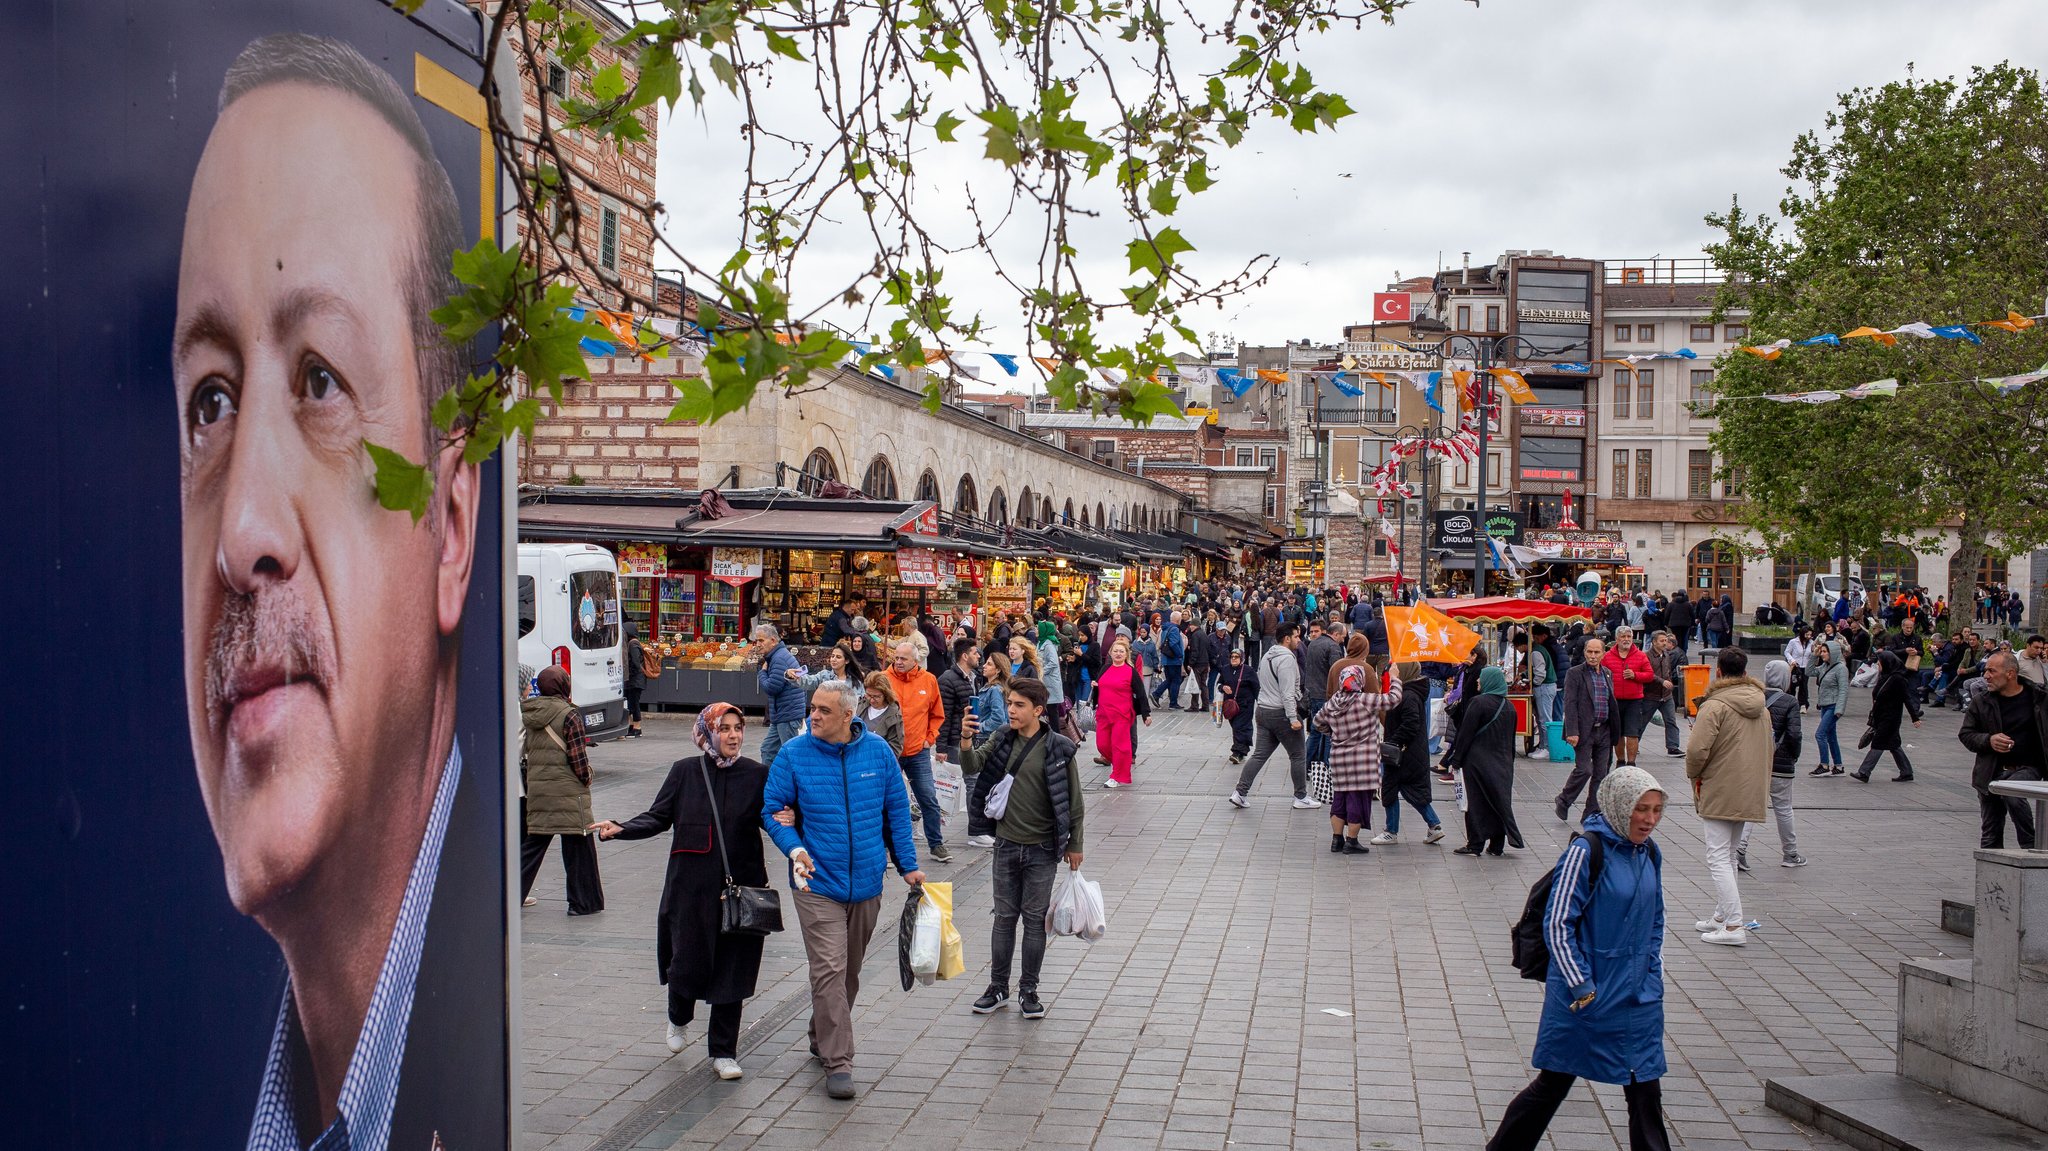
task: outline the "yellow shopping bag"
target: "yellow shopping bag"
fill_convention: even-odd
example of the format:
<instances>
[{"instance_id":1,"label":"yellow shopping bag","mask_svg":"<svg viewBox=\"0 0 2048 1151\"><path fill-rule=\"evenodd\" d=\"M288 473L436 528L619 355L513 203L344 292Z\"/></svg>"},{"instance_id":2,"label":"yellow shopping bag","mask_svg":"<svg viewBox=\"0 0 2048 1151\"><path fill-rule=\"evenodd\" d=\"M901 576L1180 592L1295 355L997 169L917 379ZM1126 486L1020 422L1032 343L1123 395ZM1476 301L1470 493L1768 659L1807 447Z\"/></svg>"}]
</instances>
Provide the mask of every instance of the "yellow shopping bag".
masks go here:
<instances>
[{"instance_id":1,"label":"yellow shopping bag","mask_svg":"<svg viewBox=\"0 0 2048 1151\"><path fill-rule=\"evenodd\" d=\"M940 910L942 949L936 978L942 980L962 974L965 969L963 940L954 922L953 911L953 883L928 881L922 886L926 899Z\"/></svg>"}]
</instances>

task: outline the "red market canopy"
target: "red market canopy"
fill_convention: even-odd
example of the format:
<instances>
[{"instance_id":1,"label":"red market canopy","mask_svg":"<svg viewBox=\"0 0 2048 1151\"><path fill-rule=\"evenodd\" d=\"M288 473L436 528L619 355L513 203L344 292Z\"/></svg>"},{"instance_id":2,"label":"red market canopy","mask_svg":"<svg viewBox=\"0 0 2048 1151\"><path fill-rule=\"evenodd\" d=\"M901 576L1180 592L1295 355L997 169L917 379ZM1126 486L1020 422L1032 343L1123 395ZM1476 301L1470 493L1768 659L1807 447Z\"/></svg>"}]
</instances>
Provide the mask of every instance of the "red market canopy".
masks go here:
<instances>
[{"instance_id":1,"label":"red market canopy","mask_svg":"<svg viewBox=\"0 0 2048 1151\"><path fill-rule=\"evenodd\" d=\"M1430 604L1451 618L1467 623L1512 624L1591 622L1593 617L1590 609L1579 606L1508 596L1490 596L1486 597L1430 600Z\"/></svg>"}]
</instances>

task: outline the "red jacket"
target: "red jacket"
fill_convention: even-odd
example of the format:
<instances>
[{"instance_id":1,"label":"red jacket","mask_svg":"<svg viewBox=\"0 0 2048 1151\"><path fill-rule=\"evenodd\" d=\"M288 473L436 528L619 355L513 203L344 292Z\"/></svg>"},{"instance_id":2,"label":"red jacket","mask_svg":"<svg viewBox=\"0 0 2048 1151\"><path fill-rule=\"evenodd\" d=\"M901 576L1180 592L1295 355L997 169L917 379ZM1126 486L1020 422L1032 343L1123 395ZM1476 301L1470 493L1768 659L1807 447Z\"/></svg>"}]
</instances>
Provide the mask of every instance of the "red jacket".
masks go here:
<instances>
[{"instance_id":1,"label":"red jacket","mask_svg":"<svg viewBox=\"0 0 2048 1151\"><path fill-rule=\"evenodd\" d=\"M1656 678L1646 653L1640 646L1632 646L1627 659L1622 658L1617 648L1609 648L1601 662L1611 675L1614 696L1618 700L1633 700L1643 698L1645 686ZM1631 670L1636 674L1633 680L1624 677L1623 670Z\"/></svg>"}]
</instances>

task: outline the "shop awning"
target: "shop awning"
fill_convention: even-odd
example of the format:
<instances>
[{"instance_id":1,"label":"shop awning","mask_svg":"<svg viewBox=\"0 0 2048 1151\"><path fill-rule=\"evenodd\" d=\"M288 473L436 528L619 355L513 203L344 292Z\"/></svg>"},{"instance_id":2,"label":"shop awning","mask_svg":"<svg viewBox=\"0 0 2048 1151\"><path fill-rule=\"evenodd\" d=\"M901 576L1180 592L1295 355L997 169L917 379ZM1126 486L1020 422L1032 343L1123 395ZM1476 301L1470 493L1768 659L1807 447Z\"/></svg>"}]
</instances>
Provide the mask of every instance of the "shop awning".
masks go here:
<instances>
[{"instance_id":1,"label":"shop awning","mask_svg":"<svg viewBox=\"0 0 2048 1151\"><path fill-rule=\"evenodd\" d=\"M1493 624L1546 622L1555 623L1590 622L1592 612L1584 607L1509 596L1489 596L1476 598L1434 599L1427 601L1450 617L1464 622Z\"/></svg>"},{"instance_id":2,"label":"shop awning","mask_svg":"<svg viewBox=\"0 0 2048 1151\"><path fill-rule=\"evenodd\" d=\"M894 550L899 533L909 533L924 505L874 501L825 501L795 497L769 500L734 499L732 513L717 519L697 518L695 498L652 499L639 496L581 498L581 493L567 498L554 497L525 503L519 508L519 535L524 540L607 541L643 541L685 546L723 546L844 550Z\"/></svg>"}]
</instances>

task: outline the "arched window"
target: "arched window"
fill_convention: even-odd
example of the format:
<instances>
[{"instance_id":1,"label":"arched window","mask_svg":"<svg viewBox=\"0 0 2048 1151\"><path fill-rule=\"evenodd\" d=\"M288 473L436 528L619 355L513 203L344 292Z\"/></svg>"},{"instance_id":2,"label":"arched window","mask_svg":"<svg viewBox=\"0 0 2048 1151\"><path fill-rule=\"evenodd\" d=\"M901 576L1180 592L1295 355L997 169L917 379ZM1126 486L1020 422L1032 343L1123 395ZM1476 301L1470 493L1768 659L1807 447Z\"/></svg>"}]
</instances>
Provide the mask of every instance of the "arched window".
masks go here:
<instances>
[{"instance_id":1,"label":"arched window","mask_svg":"<svg viewBox=\"0 0 2048 1151\"><path fill-rule=\"evenodd\" d=\"M971 477L963 474L956 485L955 504L955 513L972 517L978 516L980 508L977 489Z\"/></svg>"},{"instance_id":2,"label":"arched window","mask_svg":"<svg viewBox=\"0 0 2048 1151\"><path fill-rule=\"evenodd\" d=\"M894 500L898 498L897 482L893 468L885 456L877 455L869 465L862 481L862 490L870 499L885 500Z\"/></svg>"},{"instance_id":3,"label":"arched window","mask_svg":"<svg viewBox=\"0 0 2048 1151\"><path fill-rule=\"evenodd\" d=\"M1019 525L1028 526L1035 520L1036 506L1031 489L1027 486L1021 492L1016 505L1016 510Z\"/></svg>"},{"instance_id":4,"label":"arched window","mask_svg":"<svg viewBox=\"0 0 2048 1151\"><path fill-rule=\"evenodd\" d=\"M1817 576L1833 572L1833 561L1804 555L1780 555L1774 557L1773 574L1773 600L1788 611L1803 606L1810 610L1818 601L1821 589ZM1805 606L1798 603L1799 580L1805 578L1809 601Z\"/></svg>"},{"instance_id":5,"label":"arched window","mask_svg":"<svg viewBox=\"0 0 2048 1151\"><path fill-rule=\"evenodd\" d=\"M2009 577L2008 558L1987 553L1980 561L1975 578L1978 584L1994 585L2005 584Z\"/></svg>"},{"instance_id":6,"label":"arched window","mask_svg":"<svg viewBox=\"0 0 2048 1151\"><path fill-rule=\"evenodd\" d=\"M1918 556L1909 548L1896 543L1888 542L1875 551L1861 558L1861 582L1868 593L1912 587L1919 585Z\"/></svg>"},{"instance_id":7,"label":"arched window","mask_svg":"<svg viewBox=\"0 0 2048 1151\"><path fill-rule=\"evenodd\" d=\"M1006 526L1009 521L1009 506L1004 491L999 487L992 492L989 498L986 519L991 523L998 526Z\"/></svg>"},{"instance_id":8,"label":"arched window","mask_svg":"<svg viewBox=\"0 0 2048 1151\"><path fill-rule=\"evenodd\" d=\"M1081 526L1085 528L1090 526L1089 513L1085 503L1080 510L1080 517L1079 522Z\"/></svg>"},{"instance_id":9,"label":"arched window","mask_svg":"<svg viewBox=\"0 0 2048 1151\"><path fill-rule=\"evenodd\" d=\"M1709 593L1715 597L1726 594L1730 596L1738 613L1743 609L1742 582L1742 561L1739 551L1730 543L1720 540L1708 540L1694 547L1688 555L1688 587L1690 594L1696 598L1702 593Z\"/></svg>"},{"instance_id":10,"label":"arched window","mask_svg":"<svg viewBox=\"0 0 2048 1151\"><path fill-rule=\"evenodd\" d=\"M826 482L839 479L839 472L832 456L824 447L813 450L805 462L798 486L804 495L816 495Z\"/></svg>"},{"instance_id":11,"label":"arched window","mask_svg":"<svg viewBox=\"0 0 2048 1151\"><path fill-rule=\"evenodd\" d=\"M1068 498L1065 502L1061 523L1070 526L1075 523L1076 510L1072 499ZM1085 515L1085 508L1083 514Z\"/></svg>"},{"instance_id":12,"label":"arched window","mask_svg":"<svg viewBox=\"0 0 2048 1151\"><path fill-rule=\"evenodd\" d=\"M941 503L941 493L938 480L935 475L930 469L926 469L922 474L919 479L916 491L916 500L923 502L930 502L936 504Z\"/></svg>"},{"instance_id":13,"label":"arched window","mask_svg":"<svg viewBox=\"0 0 2048 1151\"><path fill-rule=\"evenodd\" d=\"M1101 502L1098 502L1095 508L1095 526L1100 530L1106 530L1109 526L1104 506Z\"/></svg>"},{"instance_id":14,"label":"arched window","mask_svg":"<svg viewBox=\"0 0 2048 1151\"><path fill-rule=\"evenodd\" d=\"M1052 502L1049 497L1042 497L1039 512L1039 522L1043 525L1048 525L1054 522L1054 514Z\"/></svg>"}]
</instances>

